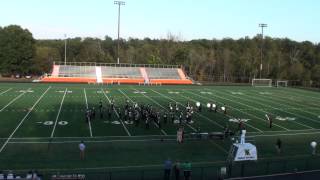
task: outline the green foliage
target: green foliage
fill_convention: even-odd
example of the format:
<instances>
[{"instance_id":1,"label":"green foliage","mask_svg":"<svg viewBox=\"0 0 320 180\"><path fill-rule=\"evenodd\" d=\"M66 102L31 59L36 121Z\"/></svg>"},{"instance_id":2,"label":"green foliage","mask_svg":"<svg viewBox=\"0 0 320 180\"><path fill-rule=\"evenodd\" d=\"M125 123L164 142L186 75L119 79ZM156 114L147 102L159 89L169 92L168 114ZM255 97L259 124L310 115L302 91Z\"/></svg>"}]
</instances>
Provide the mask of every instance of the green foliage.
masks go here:
<instances>
[{"instance_id":1,"label":"green foliage","mask_svg":"<svg viewBox=\"0 0 320 180\"><path fill-rule=\"evenodd\" d=\"M0 72L3 74L16 74L14 73L26 74L33 73L31 67L33 64L33 59L35 55L35 41L32 36L32 35L27 29L23 29L19 26L15 25L10 25L0 30Z\"/></svg>"},{"instance_id":2,"label":"green foliage","mask_svg":"<svg viewBox=\"0 0 320 180\"><path fill-rule=\"evenodd\" d=\"M181 41L172 35L166 39L149 39L151 38L139 39L129 38L128 40L120 39L120 50L119 54L121 63L146 64L174 64L183 65L190 76L197 80L239 81L243 82L255 77L259 77L260 62L261 60L261 37L257 36L252 38L246 37L236 40L230 38L226 38L221 40L211 39L213 40L202 39L187 41ZM50 66L53 61L64 61L64 40L37 40L36 45L29 30L24 30L18 26L9 26L0 29L0 72L5 73L42 73L50 71ZM314 44L308 41L302 42L296 42L286 38L282 39L277 38L265 37L264 41L262 78L315 81L319 84L320 44ZM107 35L103 40L95 38L73 38L67 40L67 62L93 62L116 63L117 55L117 40L114 40Z\"/></svg>"}]
</instances>

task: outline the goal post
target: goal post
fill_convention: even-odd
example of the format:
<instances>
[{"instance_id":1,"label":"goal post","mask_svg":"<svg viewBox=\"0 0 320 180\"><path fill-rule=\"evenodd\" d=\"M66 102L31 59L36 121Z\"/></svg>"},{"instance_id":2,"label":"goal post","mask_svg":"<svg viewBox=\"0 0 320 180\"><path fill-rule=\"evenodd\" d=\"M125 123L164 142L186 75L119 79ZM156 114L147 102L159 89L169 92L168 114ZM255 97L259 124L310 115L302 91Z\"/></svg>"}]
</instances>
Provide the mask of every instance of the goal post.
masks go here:
<instances>
[{"instance_id":1,"label":"goal post","mask_svg":"<svg viewBox=\"0 0 320 180\"><path fill-rule=\"evenodd\" d=\"M276 83L276 87L287 87L288 85L288 81L286 80L277 80Z\"/></svg>"},{"instance_id":2,"label":"goal post","mask_svg":"<svg viewBox=\"0 0 320 180\"><path fill-rule=\"evenodd\" d=\"M272 79L252 79L252 86L255 87L272 87Z\"/></svg>"}]
</instances>

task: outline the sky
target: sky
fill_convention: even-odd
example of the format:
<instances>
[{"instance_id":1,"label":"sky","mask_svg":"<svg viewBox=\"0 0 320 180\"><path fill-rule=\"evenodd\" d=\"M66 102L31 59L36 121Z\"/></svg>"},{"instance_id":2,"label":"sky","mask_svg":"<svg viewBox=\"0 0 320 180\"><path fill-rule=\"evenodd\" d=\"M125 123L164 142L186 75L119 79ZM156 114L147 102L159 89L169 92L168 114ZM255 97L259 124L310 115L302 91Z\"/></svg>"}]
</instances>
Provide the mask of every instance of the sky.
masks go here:
<instances>
[{"instance_id":1,"label":"sky","mask_svg":"<svg viewBox=\"0 0 320 180\"><path fill-rule=\"evenodd\" d=\"M180 40L203 39L216 39L229 38L238 39L247 36L252 37L261 32L261 28L257 27L259 23L265 23L269 25L264 31L264 35L277 38L289 38L298 41L303 41L307 40L316 43L320 42L320 0L125 0L125 5L121 7L120 38L145 38L158 39L167 38L168 33L179 36ZM107 35L114 39L117 38L118 6L114 4L114 0L0 0L0 26L4 27L12 24L16 24L28 29L36 39L63 39L65 34L69 37L92 37L103 38Z\"/></svg>"}]
</instances>

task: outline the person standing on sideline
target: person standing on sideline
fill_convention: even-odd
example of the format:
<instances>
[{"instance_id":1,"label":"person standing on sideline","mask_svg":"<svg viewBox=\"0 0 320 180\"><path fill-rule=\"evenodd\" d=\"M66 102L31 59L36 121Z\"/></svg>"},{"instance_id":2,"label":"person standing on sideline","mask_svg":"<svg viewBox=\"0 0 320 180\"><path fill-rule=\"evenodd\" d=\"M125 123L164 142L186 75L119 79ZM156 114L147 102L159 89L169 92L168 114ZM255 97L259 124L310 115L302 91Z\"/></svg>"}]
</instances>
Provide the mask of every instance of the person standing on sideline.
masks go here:
<instances>
[{"instance_id":1,"label":"person standing on sideline","mask_svg":"<svg viewBox=\"0 0 320 180\"><path fill-rule=\"evenodd\" d=\"M83 141L81 141L79 145L80 153L80 159L83 160L84 160L85 154L85 149L86 147Z\"/></svg>"},{"instance_id":2,"label":"person standing on sideline","mask_svg":"<svg viewBox=\"0 0 320 180\"><path fill-rule=\"evenodd\" d=\"M164 163L164 180L169 180L170 179L170 175L172 166L172 163L169 157Z\"/></svg>"},{"instance_id":3,"label":"person standing on sideline","mask_svg":"<svg viewBox=\"0 0 320 180\"><path fill-rule=\"evenodd\" d=\"M278 138L276 144L277 153L280 154L281 152L282 145L282 141Z\"/></svg>"},{"instance_id":4,"label":"person standing on sideline","mask_svg":"<svg viewBox=\"0 0 320 180\"><path fill-rule=\"evenodd\" d=\"M183 166L183 168L185 180L190 180L191 178L191 163L188 161L186 161Z\"/></svg>"},{"instance_id":5,"label":"person standing on sideline","mask_svg":"<svg viewBox=\"0 0 320 180\"><path fill-rule=\"evenodd\" d=\"M175 180L180 180L180 175L181 165L179 161L180 160L177 160L174 165L174 169L173 167L175 175Z\"/></svg>"}]
</instances>

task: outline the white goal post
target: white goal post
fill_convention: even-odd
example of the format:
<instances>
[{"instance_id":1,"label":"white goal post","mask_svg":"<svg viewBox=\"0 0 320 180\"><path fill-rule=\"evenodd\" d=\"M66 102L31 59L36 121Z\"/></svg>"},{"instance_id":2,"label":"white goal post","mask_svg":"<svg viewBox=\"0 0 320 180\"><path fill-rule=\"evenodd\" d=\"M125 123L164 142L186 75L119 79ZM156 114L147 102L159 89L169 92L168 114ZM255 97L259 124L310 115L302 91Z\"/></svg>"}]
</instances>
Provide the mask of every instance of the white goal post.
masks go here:
<instances>
[{"instance_id":1,"label":"white goal post","mask_svg":"<svg viewBox=\"0 0 320 180\"><path fill-rule=\"evenodd\" d=\"M288 85L288 81L286 80L277 80L276 83L276 87L287 87Z\"/></svg>"},{"instance_id":2,"label":"white goal post","mask_svg":"<svg viewBox=\"0 0 320 180\"><path fill-rule=\"evenodd\" d=\"M255 87L272 87L272 79L252 79L252 86Z\"/></svg>"}]
</instances>

